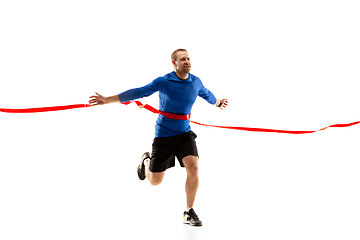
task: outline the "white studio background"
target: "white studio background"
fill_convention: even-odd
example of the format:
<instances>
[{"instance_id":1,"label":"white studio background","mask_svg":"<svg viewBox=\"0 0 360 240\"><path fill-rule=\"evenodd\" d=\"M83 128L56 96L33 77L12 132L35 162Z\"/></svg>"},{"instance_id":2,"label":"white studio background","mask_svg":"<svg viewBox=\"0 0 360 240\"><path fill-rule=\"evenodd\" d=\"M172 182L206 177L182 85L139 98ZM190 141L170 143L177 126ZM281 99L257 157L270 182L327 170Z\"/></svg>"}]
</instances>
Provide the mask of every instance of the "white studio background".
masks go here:
<instances>
[{"instance_id":1,"label":"white studio background","mask_svg":"<svg viewBox=\"0 0 360 240\"><path fill-rule=\"evenodd\" d=\"M245 132L191 125L198 136L197 142L200 154L200 185L195 208L204 224L202 228L196 229L181 225L182 212L185 207L185 171L178 166L168 171L162 185L154 187L137 179L136 170L142 153L151 149L156 115L132 106L114 105L47 113L23 114L0 114L0 239L122 239L192 239L296 239L359 239L360 210L359 203L360 170L358 145L360 126L332 129L305 135ZM199 98L193 109L193 120L210 124L296 130L316 130L335 123L348 123L360 120L359 103L360 10L357 1L124 1L5 1L0 1L0 108L24 108L86 103L91 94L115 95L130 88L142 86L172 70L170 55L176 48L187 48L192 59L192 70L217 97L229 99L229 107L222 112ZM157 107L158 95L141 100Z\"/></svg>"}]
</instances>

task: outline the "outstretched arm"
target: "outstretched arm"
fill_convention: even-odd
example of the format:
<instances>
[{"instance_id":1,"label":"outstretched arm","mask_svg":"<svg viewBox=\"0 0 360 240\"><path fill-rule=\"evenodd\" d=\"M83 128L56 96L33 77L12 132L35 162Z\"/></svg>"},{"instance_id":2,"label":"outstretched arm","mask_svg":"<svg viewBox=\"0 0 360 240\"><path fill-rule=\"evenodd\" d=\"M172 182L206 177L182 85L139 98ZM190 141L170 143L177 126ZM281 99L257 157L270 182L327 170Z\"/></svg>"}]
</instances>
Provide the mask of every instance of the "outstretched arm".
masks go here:
<instances>
[{"instance_id":1,"label":"outstretched arm","mask_svg":"<svg viewBox=\"0 0 360 240\"><path fill-rule=\"evenodd\" d=\"M109 97L105 97L95 92L97 94L95 95L90 97L89 104L94 105L92 106L98 105L102 105L110 103L119 102L120 102L118 95L111 96Z\"/></svg>"},{"instance_id":2,"label":"outstretched arm","mask_svg":"<svg viewBox=\"0 0 360 240\"><path fill-rule=\"evenodd\" d=\"M228 100L226 98L222 100L217 99L216 104L215 102L215 106L220 108L222 110L226 108L228 104Z\"/></svg>"}]
</instances>

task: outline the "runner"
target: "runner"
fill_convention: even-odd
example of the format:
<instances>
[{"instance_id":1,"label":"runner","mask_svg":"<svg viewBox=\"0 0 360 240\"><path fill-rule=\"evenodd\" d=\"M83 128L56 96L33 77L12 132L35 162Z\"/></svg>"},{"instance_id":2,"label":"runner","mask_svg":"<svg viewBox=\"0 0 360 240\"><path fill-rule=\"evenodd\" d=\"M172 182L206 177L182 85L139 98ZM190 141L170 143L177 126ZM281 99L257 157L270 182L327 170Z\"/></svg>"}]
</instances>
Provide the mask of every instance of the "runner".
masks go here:
<instances>
[{"instance_id":1,"label":"runner","mask_svg":"<svg viewBox=\"0 0 360 240\"><path fill-rule=\"evenodd\" d=\"M177 158L181 166L186 168L187 173L187 177L185 185L187 200L187 207L183 216L183 222L192 226L202 226L202 223L195 212L193 208L194 203L199 184L198 170L199 166L199 157L195 140L197 136L190 128L189 122L192 107L198 95L221 110L227 107L228 102L226 98L221 100L215 98L214 94L205 87L200 79L190 73L191 66L189 54L185 49L176 49L171 56L174 71L156 79L149 84L143 87L131 89L117 95L105 97L97 93L95 96L91 96L89 102L92 105L100 105L117 102L126 102L149 96L158 91L159 91L159 110L168 113L172 114L171 118L159 114L156 124L155 131L155 137L152 146L152 153L146 152L142 155L141 161L137 170L140 181L147 178L152 185L159 185L163 180L167 169L175 166L175 157Z\"/></svg>"}]
</instances>

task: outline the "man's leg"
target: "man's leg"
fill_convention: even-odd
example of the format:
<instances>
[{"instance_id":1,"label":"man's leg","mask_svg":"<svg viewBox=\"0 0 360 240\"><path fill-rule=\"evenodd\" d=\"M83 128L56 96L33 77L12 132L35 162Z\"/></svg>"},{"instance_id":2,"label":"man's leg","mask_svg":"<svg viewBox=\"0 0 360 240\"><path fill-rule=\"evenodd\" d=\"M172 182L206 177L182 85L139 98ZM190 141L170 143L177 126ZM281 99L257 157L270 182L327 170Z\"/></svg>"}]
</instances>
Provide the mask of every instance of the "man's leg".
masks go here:
<instances>
[{"instance_id":1,"label":"man's leg","mask_svg":"<svg viewBox=\"0 0 360 240\"><path fill-rule=\"evenodd\" d=\"M199 184L198 169L198 157L196 156L191 155L183 158L182 161L184 164L187 171L187 178L185 187L187 198L187 209L184 213L184 215L183 219L185 224L189 224L192 226L202 226L202 223L197 215L194 210L193 207L195 199Z\"/></svg>"},{"instance_id":2,"label":"man's leg","mask_svg":"<svg viewBox=\"0 0 360 240\"><path fill-rule=\"evenodd\" d=\"M165 171L161 172L151 172L149 168L150 166L150 160L149 160L145 162L145 174L151 185L155 186L160 184L163 180L165 175Z\"/></svg>"},{"instance_id":3,"label":"man's leg","mask_svg":"<svg viewBox=\"0 0 360 240\"><path fill-rule=\"evenodd\" d=\"M151 172L150 169L150 154L149 152L145 152L142 156L141 161L137 169L138 176L140 180L145 180L145 178L148 178L149 182L154 186L159 185L163 180L165 173L165 171L161 172Z\"/></svg>"},{"instance_id":4,"label":"man's leg","mask_svg":"<svg viewBox=\"0 0 360 240\"><path fill-rule=\"evenodd\" d=\"M199 167L198 162L198 158L199 157L190 155L183 158L182 160L185 166L187 173L187 178L185 188L186 193L187 197L187 208L192 208L194 204L196 195L198 188L199 184L198 169Z\"/></svg>"}]
</instances>

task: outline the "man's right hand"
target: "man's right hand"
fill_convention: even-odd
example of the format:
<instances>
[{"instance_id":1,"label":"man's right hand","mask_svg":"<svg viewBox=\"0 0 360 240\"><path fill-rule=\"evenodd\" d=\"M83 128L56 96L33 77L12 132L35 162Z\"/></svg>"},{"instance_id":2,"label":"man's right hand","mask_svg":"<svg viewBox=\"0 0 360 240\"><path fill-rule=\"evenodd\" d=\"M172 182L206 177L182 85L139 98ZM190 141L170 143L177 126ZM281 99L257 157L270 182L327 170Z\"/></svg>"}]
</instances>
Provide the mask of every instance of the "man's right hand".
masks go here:
<instances>
[{"instance_id":1,"label":"man's right hand","mask_svg":"<svg viewBox=\"0 0 360 240\"><path fill-rule=\"evenodd\" d=\"M92 106L99 105L103 105L107 103L106 101L106 97L103 96L95 92L96 93L96 97L95 95L90 97L89 104L94 105Z\"/></svg>"},{"instance_id":2,"label":"man's right hand","mask_svg":"<svg viewBox=\"0 0 360 240\"><path fill-rule=\"evenodd\" d=\"M96 93L96 97L95 95L90 97L89 104L94 105L92 106L98 105L102 105L110 103L119 102L120 102L118 95L116 95L109 97L105 97L95 92Z\"/></svg>"}]
</instances>

